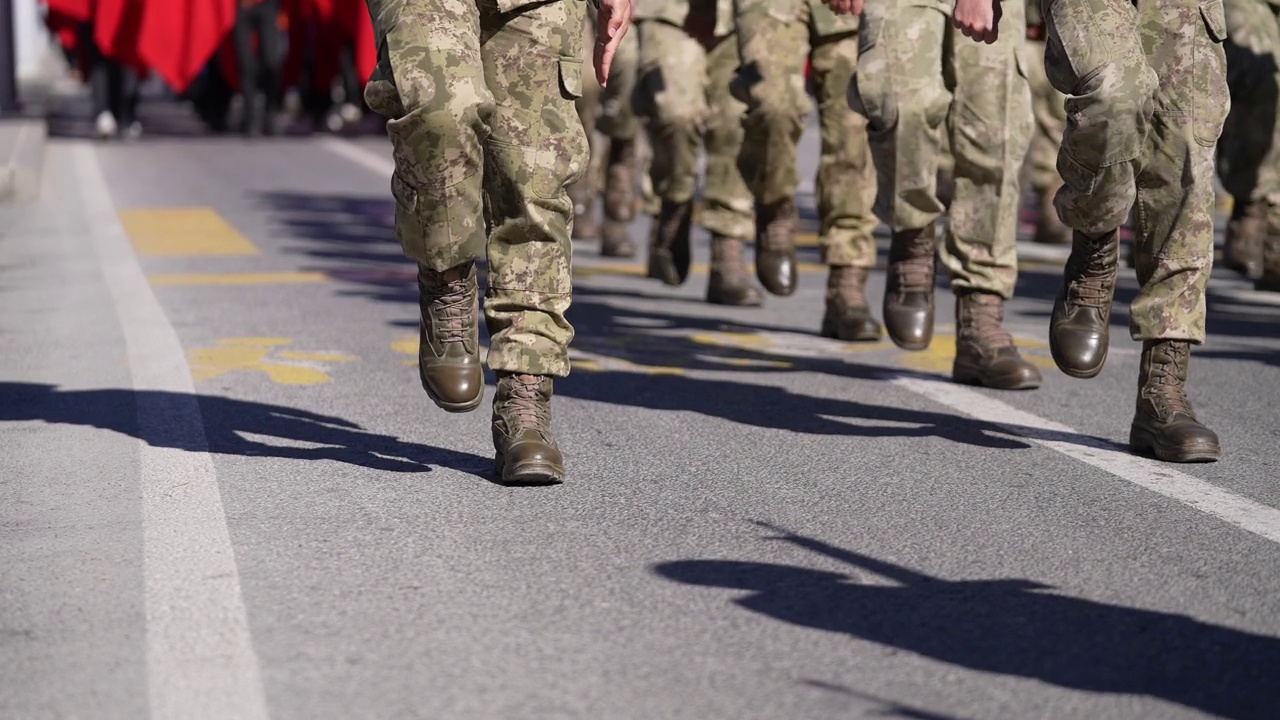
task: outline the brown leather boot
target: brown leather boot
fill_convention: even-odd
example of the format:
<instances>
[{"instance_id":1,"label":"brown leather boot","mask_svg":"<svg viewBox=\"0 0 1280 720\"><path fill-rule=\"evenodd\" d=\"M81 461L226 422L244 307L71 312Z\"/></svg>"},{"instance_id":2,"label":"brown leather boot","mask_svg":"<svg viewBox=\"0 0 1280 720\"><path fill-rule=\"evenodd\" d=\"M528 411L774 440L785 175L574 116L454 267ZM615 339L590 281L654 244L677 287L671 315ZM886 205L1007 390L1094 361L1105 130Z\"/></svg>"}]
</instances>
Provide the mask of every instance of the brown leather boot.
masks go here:
<instances>
[{"instance_id":1,"label":"brown leather boot","mask_svg":"<svg viewBox=\"0 0 1280 720\"><path fill-rule=\"evenodd\" d=\"M637 202L636 196L637 160L635 139L612 139L610 143L604 193L604 220L601 227L601 255L607 257L631 258L635 256L636 250L629 233L629 224L634 219Z\"/></svg>"},{"instance_id":2,"label":"brown leather boot","mask_svg":"<svg viewBox=\"0 0 1280 720\"><path fill-rule=\"evenodd\" d=\"M1079 232L1073 232L1073 247L1064 269L1063 283L1054 305L1050 322L1050 349L1056 364L1063 373L1076 378L1092 378L1101 371L1107 356L1109 345L1109 319L1118 269L1118 231L1112 231L1095 240Z\"/></svg>"},{"instance_id":3,"label":"brown leather boot","mask_svg":"<svg viewBox=\"0 0 1280 720\"><path fill-rule=\"evenodd\" d=\"M563 482L565 474L563 458L552 436L550 404L553 388L552 378L548 376L506 373L498 373L497 390L493 401L492 434L495 451L495 466L502 482L512 484L538 484Z\"/></svg>"},{"instance_id":4,"label":"brown leather boot","mask_svg":"<svg viewBox=\"0 0 1280 720\"><path fill-rule=\"evenodd\" d=\"M891 242L886 287L883 304L883 315L886 330L894 343L902 349L917 351L926 349L931 343L934 325L935 227L931 225L922 229L894 232Z\"/></svg>"},{"instance_id":5,"label":"brown leather boot","mask_svg":"<svg viewBox=\"0 0 1280 720\"><path fill-rule=\"evenodd\" d=\"M1261 276L1263 268L1263 244L1267 233L1266 208L1264 203L1237 203L1233 208L1233 212L1225 233L1223 260L1224 266L1250 279L1256 279Z\"/></svg>"},{"instance_id":6,"label":"brown leather boot","mask_svg":"<svg viewBox=\"0 0 1280 720\"><path fill-rule=\"evenodd\" d=\"M567 192L573 204L574 212L573 226L571 237L576 240L594 238L600 235L600 225L595 219L593 212L594 201L591 190L586 187L586 183L579 182L569 186Z\"/></svg>"},{"instance_id":7,"label":"brown leather boot","mask_svg":"<svg viewBox=\"0 0 1280 720\"><path fill-rule=\"evenodd\" d=\"M679 203L663 200L659 214L652 220L649 244L648 277L662 280L666 285L681 286L688 278L691 260L690 238L692 215L692 200Z\"/></svg>"},{"instance_id":8,"label":"brown leather boot","mask_svg":"<svg viewBox=\"0 0 1280 720\"><path fill-rule=\"evenodd\" d=\"M756 275L767 291L774 295L788 296L794 293L798 282L798 261L794 235L798 214L794 200L788 199L769 205L757 205L756 220Z\"/></svg>"},{"instance_id":9,"label":"brown leather boot","mask_svg":"<svg viewBox=\"0 0 1280 720\"><path fill-rule=\"evenodd\" d=\"M478 345L476 268L473 262L441 272L435 272L420 264L418 278L420 301L420 338L419 361L421 382L428 395L437 406L449 412L467 412L476 408L482 400L484 384Z\"/></svg>"},{"instance_id":10,"label":"brown leather boot","mask_svg":"<svg viewBox=\"0 0 1280 720\"><path fill-rule=\"evenodd\" d=\"M744 248L743 240L713 233L711 244L711 260L710 273L706 296L706 301L710 304L757 307L764 303L764 295L751 284L751 277L746 268L743 256Z\"/></svg>"},{"instance_id":11,"label":"brown leather boot","mask_svg":"<svg viewBox=\"0 0 1280 720\"><path fill-rule=\"evenodd\" d=\"M1054 187L1045 189L1038 194L1038 199L1036 229L1033 237L1033 241L1040 244L1057 245L1069 245L1072 241L1072 230L1063 223L1059 217L1053 202L1058 188Z\"/></svg>"},{"instance_id":12,"label":"brown leather boot","mask_svg":"<svg viewBox=\"0 0 1280 720\"><path fill-rule=\"evenodd\" d=\"M1217 434L1199 422L1184 391L1190 352L1189 343L1184 341L1156 340L1144 342L1140 364L1139 390L1135 416L1131 427L1130 444L1132 452L1151 455L1168 462L1213 462L1220 458L1220 444Z\"/></svg>"},{"instance_id":13,"label":"brown leather boot","mask_svg":"<svg viewBox=\"0 0 1280 720\"><path fill-rule=\"evenodd\" d=\"M848 342L871 342L879 340L882 330L880 323L872 316L865 292L866 283L869 273L867 268L847 266L830 266L825 301L825 310L820 331L821 336Z\"/></svg>"},{"instance_id":14,"label":"brown leather boot","mask_svg":"<svg viewBox=\"0 0 1280 720\"><path fill-rule=\"evenodd\" d=\"M1265 291L1280 292L1280 235L1269 234L1262 244L1262 264L1261 275L1255 284L1255 289Z\"/></svg>"},{"instance_id":15,"label":"brown leather boot","mask_svg":"<svg viewBox=\"0 0 1280 720\"><path fill-rule=\"evenodd\" d=\"M1021 357L1010 334L1003 327L1003 300L999 295L975 291L963 291L958 294L956 304L956 355L953 367L954 382L1006 390L1038 389L1042 382L1042 375L1036 367Z\"/></svg>"}]
</instances>

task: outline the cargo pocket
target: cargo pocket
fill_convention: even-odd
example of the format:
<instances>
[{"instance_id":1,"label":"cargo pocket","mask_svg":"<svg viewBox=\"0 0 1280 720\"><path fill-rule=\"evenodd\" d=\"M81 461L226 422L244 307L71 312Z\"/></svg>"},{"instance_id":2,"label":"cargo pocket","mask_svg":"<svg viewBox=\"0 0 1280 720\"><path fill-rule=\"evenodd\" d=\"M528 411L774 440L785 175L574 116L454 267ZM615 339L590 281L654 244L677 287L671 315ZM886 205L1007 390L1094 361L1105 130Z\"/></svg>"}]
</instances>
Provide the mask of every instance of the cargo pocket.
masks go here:
<instances>
[{"instance_id":1,"label":"cargo pocket","mask_svg":"<svg viewBox=\"0 0 1280 720\"><path fill-rule=\"evenodd\" d=\"M533 153L534 157L531 190L537 196L546 199L554 199L563 194L566 187L579 179L584 171L589 150L586 132L578 115L574 101L582 96L583 78L583 60L572 57L560 57L557 62L558 86L559 98L550 100L541 110L542 118L541 139Z\"/></svg>"},{"instance_id":2,"label":"cargo pocket","mask_svg":"<svg viewBox=\"0 0 1280 720\"><path fill-rule=\"evenodd\" d=\"M391 190L395 204L394 223L394 232L397 239L406 250L422 247L426 230L419 210L419 191L404 180L398 170L391 177Z\"/></svg>"},{"instance_id":3,"label":"cargo pocket","mask_svg":"<svg viewBox=\"0 0 1280 720\"><path fill-rule=\"evenodd\" d=\"M1222 0L1201 1L1199 9L1204 24L1204 33L1197 32L1194 37L1192 57L1193 73L1191 93L1194 138L1201 146L1211 147L1218 141L1230 109L1230 96L1226 78L1226 62L1223 44L1227 37L1225 12Z\"/></svg>"},{"instance_id":4,"label":"cargo pocket","mask_svg":"<svg viewBox=\"0 0 1280 720\"><path fill-rule=\"evenodd\" d=\"M1065 152L1059 151L1056 166L1064 183L1078 194L1087 196L1092 194L1096 186L1098 177L1100 171L1088 168Z\"/></svg>"}]
</instances>

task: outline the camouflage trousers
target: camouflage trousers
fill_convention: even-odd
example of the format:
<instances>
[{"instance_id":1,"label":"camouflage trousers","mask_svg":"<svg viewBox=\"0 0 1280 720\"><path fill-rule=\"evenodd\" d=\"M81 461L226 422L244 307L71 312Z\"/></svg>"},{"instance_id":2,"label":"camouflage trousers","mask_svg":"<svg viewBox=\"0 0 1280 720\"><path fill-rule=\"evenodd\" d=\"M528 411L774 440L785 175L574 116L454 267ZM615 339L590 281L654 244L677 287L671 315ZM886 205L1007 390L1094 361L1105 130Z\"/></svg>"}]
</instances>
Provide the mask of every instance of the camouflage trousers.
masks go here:
<instances>
[{"instance_id":1,"label":"camouflage trousers","mask_svg":"<svg viewBox=\"0 0 1280 720\"><path fill-rule=\"evenodd\" d=\"M1141 288L1130 307L1130 332L1134 340L1167 339L1202 342L1205 335L1205 288L1213 260L1215 147L1229 109L1224 48L1226 24L1221 0L1112 0L1045 0L1042 4L1050 40L1046 57L1046 73L1056 89L1068 95L1068 121L1057 165L1065 183L1054 201L1063 222L1081 233L1098 234L1118 229L1133 209L1136 269Z\"/></svg>"},{"instance_id":2,"label":"camouflage trousers","mask_svg":"<svg viewBox=\"0 0 1280 720\"><path fill-rule=\"evenodd\" d=\"M739 166L757 203L768 205L794 197L798 187L797 145L803 132L804 120L813 110L804 78L805 59L810 59L810 78L818 104L821 149L815 188L819 221L819 245L823 262L833 266L873 267L877 259L873 233L878 223L872 211L876 189L874 164L867 146L865 120L849 108L845 95L859 65L857 32L815 33L812 6L807 0L771 0L767 2L738 2L735 20L743 66L734 81L734 93L746 103L745 136Z\"/></svg>"},{"instance_id":3,"label":"camouflage trousers","mask_svg":"<svg viewBox=\"0 0 1280 720\"><path fill-rule=\"evenodd\" d=\"M993 45L972 42L951 26L948 0L868 0L862 19L862 68L849 92L850 105L866 115L879 181L878 211L895 232L924 228L934 223L945 210L937 195L937 168L946 137L954 160L955 187L939 257L950 277L953 290L977 290L1011 298L1016 283L1020 174L1032 131L1031 100L1026 76L1024 4L1020 2L1003 2L1002 26L1020 30L1001 34Z\"/></svg>"},{"instance_id":4,"label":"camouflage trousers","mask_svg":"<svg viewBox=\"0 0 1280 720\"><path fill-rule=\"evenodd\" d=\"M655 196L664 201L681 202L693 200L698 184L698 160L705 146L707 163L700 223L710 232L734 238L747 239L754 233L753 199L736 164L743 138L741 122L744 106L730 95L729 82L739 63L737 47L732 37L717 38L709 50L682 28L661 20L640 20L640 78L637 89L636 109L646 120L652 148L650 175Z\"/></svg>"},{"instance_id":5,"label":"camouflage trousers","mask_svg":"<svg viewBox=\"0 0 1280 720\"><path fill-rule=\"evenodd\" d=\"M1027 41L1029 60L1025 65L1031 90L1034 130L1031 136L1026 162L1029 183L1038 193L1053 193L1061 186L1062 182L1056 166L1056 161L1066 124L1065 96L1052 86L1045 72L1043 59L1046 51L1046 43L1039 41Z\"/></svg>"},{"instance_id":6,"label":"camouflage trousers","mask_svg":"<svg viewBox=\"0 0 1280 720\"><path fill-rule=\"evenodd\" d=\"M1218 171L1225 189L1241 204L1259 203L1268 209L1269 223L1275 228L1280 228L1280 122L1276 122L1280 112L1280 24L1276 8L1265 0L1225 0L1225 14L1228 39L1225 44L1231 107L1218 150Z\"/></svg>"},{"instance_id":7,"label":"camouflage trousers","mask_svg":"<svg viewBox=\"0 0 1280 720\"><path fill-rule=\"evenodd\" d=\"M521 5L501 13L495 0L367 0L378 34L379 60L364 97L372 109L387 117L396 170L392 180L396 234L407 255L437 272L488 256L488 282L483 309L490 336L487 361L492 370L562 376L569 372L567 348L574 331L564 316L571 298L571 203L564 188L582 173L587 153L586 136L573 107L582 85L582 33L585 2L573 0Z\"/></svg>"}]
</instances>

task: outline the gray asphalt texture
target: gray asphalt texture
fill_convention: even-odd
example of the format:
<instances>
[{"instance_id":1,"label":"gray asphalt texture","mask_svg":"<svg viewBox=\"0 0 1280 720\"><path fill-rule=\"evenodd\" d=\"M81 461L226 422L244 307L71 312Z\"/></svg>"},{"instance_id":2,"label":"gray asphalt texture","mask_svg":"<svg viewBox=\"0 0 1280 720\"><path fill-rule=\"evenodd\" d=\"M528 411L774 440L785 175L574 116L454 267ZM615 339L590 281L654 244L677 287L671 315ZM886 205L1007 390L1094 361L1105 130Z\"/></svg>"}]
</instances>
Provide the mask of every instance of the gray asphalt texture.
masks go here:
<instances>
[{"instance_id":1,"label":"gray asphalt texture","mask_svg":"<svg viewBox=\"0 0 1280 720\"><path fill-rule=\"evenodd\" d=\"M761 310L705 306L705 271L671 289L601 259L591 240L576 247L575 373L556 384L555 429L570 470L564 486L508 489L492 481L488 409L456 416L434 409L420 388L412 354L418 322L413 270L392 237L388 178L329 149L327 140L151 137L136 143L93 146L117 208L209 207L262 251L254 257L140 257L148 275L328 272L327 282L153 287L194 368L230 340L265 349L274 363L318 369L328 382L289 385L260 371L232 368L195 382L272 718L1280 718L1280 546L987 422L972 420L887 380L894 375L948 379L947 351L910 355L883 343L867 348L817 338L825 275L807 271L795 296L769 299ZM16 718L147 717L148 666L138 456L141 438L120 324L90 240L71 154L83 139L52 143L40 202L0 209L0 717ZM1221 462L1175 469L1265 506L1280 507L1280 296L1261 296L1225 269L1216 269L1210 292L1210 341L1193 355L1191 399L1224 441ZM977 392L1105 442L1125 443L1136 389L1138 346L1128 339L1125 303L1137 286L1126 269L1113 320L1112 355L1098 379L1075 381L1051 368L1045 334L1061 262L1027 261L1007 323L1046 375L1038 392ZM952 332L952 299L940 277L939 337ZM385 138L340 139L375 157L390 157ZM812 131L803 142L804 176L811 177L818 150ZM883 290L884 242L869 294L877 306ZM706 235L697 231L696 261L707 261ZM645 218L633 230L643 246Z\"/></svg>"}]
</instances>

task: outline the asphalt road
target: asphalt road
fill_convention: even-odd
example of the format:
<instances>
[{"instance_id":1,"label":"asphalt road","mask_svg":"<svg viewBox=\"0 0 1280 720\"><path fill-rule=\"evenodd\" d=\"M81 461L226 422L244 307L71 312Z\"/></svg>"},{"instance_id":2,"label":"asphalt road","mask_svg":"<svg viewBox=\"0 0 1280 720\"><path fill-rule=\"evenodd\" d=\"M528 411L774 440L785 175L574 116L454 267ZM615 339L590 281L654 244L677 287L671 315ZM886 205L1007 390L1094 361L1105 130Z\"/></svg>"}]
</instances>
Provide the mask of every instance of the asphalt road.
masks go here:
<instances>
[{"instance_id":1,"label":"asphalt road","mask_svg":"<svg viewBox=\"0 0 1280 720\"><path fill-rule=\"evenodd\" d=\"M415 373L417 307L412 271L390 234L389 150L383 138L212 139L153 136L126 146L65 139L50 145L42 201L0 210L0 718L1111 718L1280 718L1280 300L1218 269L1210 286L1210 341L1193 355L1191 398L1225 445L1220 463L1174 467L1124 453L1136 386L1138 347L1128 339L1125 306L1136 286L1125 271L1108 366L1094 381L1071 380L1052 368L1045 329L1059 275L1060 253L1030 246L1007 321L1047 379L1038 392L1002 393L949 384L953 303L941 290L938 340L923 354L817 338L825 275L810 266L797 293L752 310L703 305L705 266L678 290L641 278L638 262L601 260L592 241L576 248L574 374L556 384L555 425L570 471L564 486L510 489L492 482L488 413L445 415L426 400ZM801 154L810 177L817 150L811 133ZM884 275L875 272L870 293L878 304ZM696 260L707 260L706 237L698 231Z\"/></svg>"}]
</instances>

